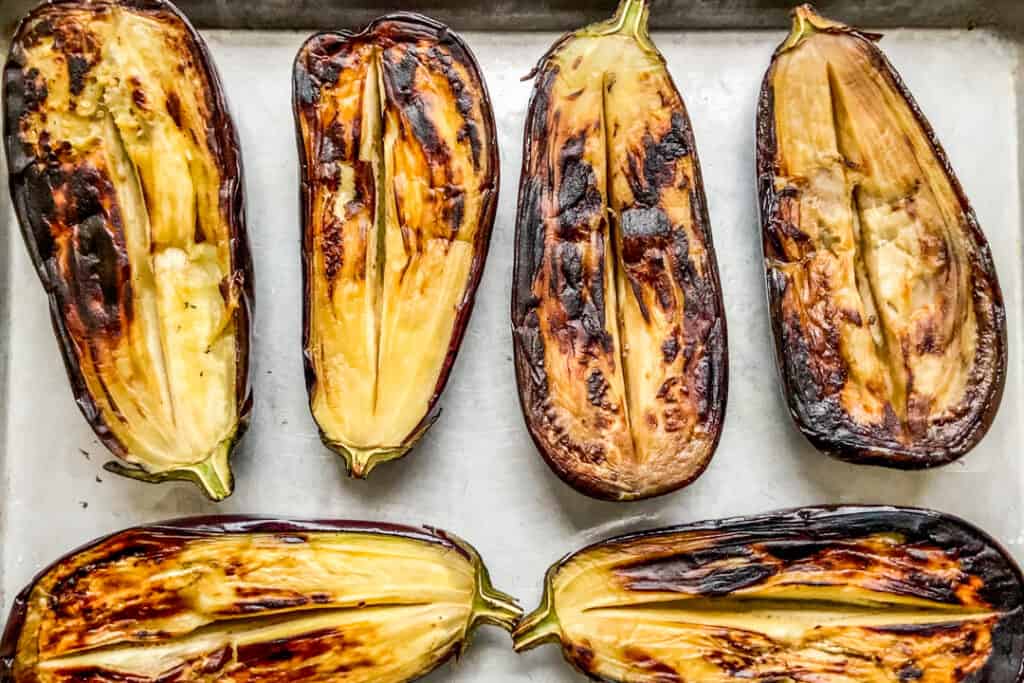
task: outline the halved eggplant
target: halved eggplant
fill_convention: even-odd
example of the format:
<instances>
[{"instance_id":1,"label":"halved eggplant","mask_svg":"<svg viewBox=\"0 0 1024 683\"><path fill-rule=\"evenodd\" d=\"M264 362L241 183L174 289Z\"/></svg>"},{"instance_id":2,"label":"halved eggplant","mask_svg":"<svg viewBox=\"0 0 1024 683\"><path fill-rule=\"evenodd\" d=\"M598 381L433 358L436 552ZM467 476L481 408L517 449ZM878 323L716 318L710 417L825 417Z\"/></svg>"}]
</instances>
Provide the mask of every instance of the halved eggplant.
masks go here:
<instances>
[{"instance_id":1,"label":"halved eggplant","mask_svg":"<svg viewBox=\"0 0 1024 683\"><path fill-rule=\"evenodd\" d=\"M477 625L488 623L510 630L521 613L511 598L493 589L486 569L471 546L441 531L362 522L328 521L303 522L241 517L209 517L186 519L126 530L95 541L44 569L16 600L0 646L0 682L11 683L218 681L226 682L339 681L398 683L418 678L464 650Z\"/></svg>"},{"instance_id":2,"label":"halved eggplant","mask_svg":"<svg viewBox=\"0 0 1024 683\"><path fill-rule=\"evenodd\" d=\"M108 463L108 470L148 481L193 480L214 500L231 494L230 452L247 426L253 398L248 378L252 273L245 226L239 146L217 74L202 39L177 10L166 0L64 0L40 4L19 26L4 71L4 135L12 196L28 250L49 298L52 319L77 403L99 438L114 454L131 464Z\"/></svg>"},{"instance_id":3,"label":"halved eggplant","mask_svg":"<svg viewBox=\"0 0 1024 683\"><path fill-rule=\"evenodd\" d=\"M946 465L965 454L981 440L995 416L1005 383L1007 345L1004 303L988 244L940 143L904 83L875 43L878 37L823 18L807 5L795 9L793 31L776 52L764 80L757 120L757 164L767 288L778 359L789 409L800 430L818 448L847 461L909 469Z\"/></svg>"},{"instance_id":4,"label":"halved eggplant","mask_svg":"<svg viewBox=\"0 0 1024 683\"><path fill-rule=\"evenodd\" d=\"M518 652L548 642L560 642L567 661L596 680L635 683L758 681L834 683L1016 683L1024 679L1024 579L1013 559L983 532L961 520L933 511L890 507L816 507L690 525L611 539L570 555L552 567L547 574L543 604L517 627L513 637Z\"/></svg>"},{"instance_id":5,"label":"halved eggplant","mask_svg":"<svg viewBox=\"0 0 1024 683\"><path fill-rule=\"evenodd\" d=\"M343 456L353 477L365 477L376 464L404 456L438 416L438 404L467 325L487 253L498 195L499 167L495 125L484 81L469 47L444 25L419 15L397 14L380 17L358 33L322 33L312 36L299 51L294 67L294 109L300 154L303 239L304 314L303 341L310 408L325 444Z\"/></svg>"},{"instance_id":6,"label":"halved eggplant","mask_svg":"<svg viewBox=\"0 0 1024 683\"><path fill-rule=\"evenodd\" d=\"M671 492L691 482L705 469L720 439L727 391L726 326L719 279L694 138L684 103L647 31L648 0L623 0L614 18L565 35L538 64L527 118L517 220L512 315L519 397L527 425L540 453L562 479L586 495L611 500L639 499Z\"/></svg>"}]
</instances>

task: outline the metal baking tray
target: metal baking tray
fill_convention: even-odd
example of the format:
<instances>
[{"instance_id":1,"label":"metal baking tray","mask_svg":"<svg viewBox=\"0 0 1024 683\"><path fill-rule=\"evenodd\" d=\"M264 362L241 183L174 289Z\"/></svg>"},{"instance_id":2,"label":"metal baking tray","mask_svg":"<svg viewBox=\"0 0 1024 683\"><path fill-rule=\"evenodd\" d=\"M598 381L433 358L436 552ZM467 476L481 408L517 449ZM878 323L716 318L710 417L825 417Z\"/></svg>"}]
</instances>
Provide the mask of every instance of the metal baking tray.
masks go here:
<instances>
[{"instance_id":1,"label":"metal baking tray","mask_svg":"<svg viewBox=\"0 0 1024 683\"><path fill-rule=\"evenodd\" d=\"M1001 409L985 441L959 463L929 472L901 472L842 464L815 451L792 426L781 397L768 326L754 185L754 111L758 88L772 50L787 32L787 4L773 0L656 0L652 12L653 34L689 106L702 163L730 330L731 385L723 439L708 472L684 491L636 504L603 503L585 498L560 482L537 455L524 427L516 396L509 314L515 207L524 116L531 85L522 78L560 32L612 13L614 0L582 8L578 0L409 1L402 4L304 0L180 0L179 5L203 31L222 75L240 132L245 165L249 223L256 271L255 410L252 427L235 458L237 493L223 504L211 504L190 484L151 486L107 475L100 467L110 457L78 413L50 326L46 301L23 247L9 199L0 199L0 569L4 614L17 590L45 563L90 538L125 526L188 514L246 512L286 516L360 518L435 525L455 531L475 544L488 562L497 585L535 607L546 567L570 549L615 532L813 503L863 502L929 506L957 514L990 531L1024 561L1021 446L1024 441L1021 383L1022 238L1022 75L1024 4L1017 0L856 2L822 2L821 10L857 25L885 30L883 46L933 123L990 239L1009 314L1010 365ZM440 420L407 460L381 467L365 482L346 480L341 460L322 447L307 409L300 345L300 276L297 165L289 91L292 58L311 29L355 27L372 15L398 9L428 11L461 32L478 57L494 102L501 154L501 193L490 253L470 327L446 393ZM517 657L503 634L484 629L463 661L432 674L431 682L579 681L551 647ZM0 0L0 49L5 53L15 22L33 1Z\"/></svg>"}]
</instances>

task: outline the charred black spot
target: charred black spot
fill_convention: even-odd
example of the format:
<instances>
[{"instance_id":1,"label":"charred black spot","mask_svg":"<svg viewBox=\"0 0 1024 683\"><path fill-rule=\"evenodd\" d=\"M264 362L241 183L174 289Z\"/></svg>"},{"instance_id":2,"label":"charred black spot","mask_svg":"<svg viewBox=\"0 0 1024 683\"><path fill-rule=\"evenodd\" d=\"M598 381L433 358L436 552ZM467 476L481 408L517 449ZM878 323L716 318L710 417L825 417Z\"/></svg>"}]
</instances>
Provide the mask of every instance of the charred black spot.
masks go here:
<instances>
[{"instance_id":1,"label":"charred black spot","mask_svg":"<svg viewBox=\"0 0 1024 683\"><path fill-rule=\"evenodd\" d=\"M396 61L391 50L384 51L381 61L384 84L388 99L398 106L405 121L426 155L432 162L442 166L447 166L449 158L449 151L430 116L427 106L415 84L416 72L420 65L418 48L408 47L400 59Z\"/></svg>"},{"instance_id":2,"label":"charred black spot","mask_svg":"<svg viewBox=\"0 0 1024 683\"><path fill-rule=\"evenodd\" d=\"M735 591L757 585L778 572L779 566L773 563L765 563L747 548L740 546L715 547L648 560L642 560L616 568L616 573L622 578L628 590L641 591L664 591L703 595L710 597L726 595ZM738 563L729 561L738 559L744 562Z\"/></svg>"},{"instance_id":3,"label":"charred black spot","mask_svg":"<svg viewBox=\"0 0 1024 683\"><path fill-rule=\"evenodd\" d=\"M348 159L350 156L345 135L345 127L342 121L336 119L323 131L317 160L322 164L330 164ZM353 141L353 147L357 146L359 142Z\"/></svg>"},{"instance_id":4,"label":"charred black spot","mask_svg":"<svg viewBox=\"0 0 1024 683\"><path fill-rule=\"evenodd\" d=\"M533 90L529 110L529 122L527 128L529 139L536 144L542 144L546 140L551 112L551 93L559 71L558 66L548 66L541 72Z\"/></svg>"},{"instance_id":5,"label":"charred black spot","mask_svg":"<svg viewBox=\"0 0 1024 683\"><path fill-rule=\"evenodd\" d=\"M308 604L310 600L303 596L295 596L291 597L273 597L251 600L246 600L235 603L229 611L236 614L247 614L287 609L291 608L302 607Z\"/></svg>"},{"instance_id":6,"label":"charred black spot","mask_svg":"<svg viewBox=\"0 0 1024 683\"><path fill-rule=\"evenodd\" d=\"M435 46L430 51L431 57L441 66L441 70L448 83L455 100L456 108L463 120L463 124L457 135L457 141L469 143L474 169L479 171L482 146L480 134L477 124L472 117L474 100L472 91L468 88L454 65L455 61L450 53Z\"/></svg>"},{"instance_id":7,"label":"charred black spot","mask_svg":"<svg viewBox=\"0 0 1024 683\"><path fill-rule=\"evenodd\" d=\"M120 251L102 216L94 214L77 226L75 244L71 262L72 275L78 294L76 301L81 319L94 331L115 332L119 327L119 309L122 262Z\"/></svg>"},{"instance_id":8,"label":"charred black spot","mask_svg":"<svg viewBox=\"0 0 1024 683\"><path fill-rule=\"evenodd\" d=\"M239 645L236 654L238 664L248 667L280 664L286 662L304 662L332 651L341 651L359 646L359 642L343 633L329 629L323 629L291 638L283 638L264 642Z\"/></svg>"},{"instance_id":9,"label":"charred black spot","mask_svg":"<svg viewBox=\"0 0 1024 683\"><path fill-rule=\"evenodd\" d=\"M922 679L925 672L910 661L899 669L897 673L898 679L901 683L905 683Z\"/></svg>"},{"instance_id":10,"label":"charred black spot","mask_svg":"<svg viewBox=\"0 0 1024 683\"><path fill-rule=\"evenodd\" d=\"M69 88L72 95L79 95L84 90L85 84L85 78L92 66L89 60L82 56L77 54L70 54L67 60L70 85Z\"/></svg>"},{"instance_id":11,"label":"charred black spot","mask_svg":"<svg viewBox=\"0 0 1024 683\"><path fill-rule=\"evenodd\" d=\"M442 214L442 218L450 227L450 232L451 240L455 238L463 223L465 210L465 194L461 189L456 186L449 185L445 188L448 198L443 207Z\"/></svg>"},{"instance_id":12,"label":"charred black spot","mask_svg":"<svg viewBox=\"0 0 1024 683\"><path fill-rule=\"evenodd\" d=\"M637 203L647 206L656 206L661 188L671 185L674 181L676 174L676 161L691 153L688 137L688 128L683 112L676 111L672 114L670 128L661 138L656 140L650 133L645 134L643 142L643 158L641 163L631 155L629 159L630 172L628 176L633 194Z\"/></svg>"},{"instance_id":13,"label":"charred black spot","mask_svg":"<svg viewBox=\"0 0 1024 683\"><path fill-rule=\"evenodd\" d=\"M576 244L571 242L564 242L559 244L558 251L561 276L559 289L557 293L568 318L572 320L578 319L582 314L584 302L583 295L583 267L581 253Z\"/></svg>"},{"instance_id":14,"label":"charred black spot","mask_svg":"<svg viewBox=\"0 0 1024 683\"><path fill-rule=\"evenodd\" d=\"M661 348L664 362L668 364L674 362L679 352L679 343L675 337L672 337L664 341Z\"/></svg>"},{"instance_id":15,"label":"charred black spot","mask_svg":"<svg viewBox=\"0 0 1024 683\"><path fill-rule=\"evenodd\" d=\"M564 644L565 652L567 659L584 672L592 672L595 658L595 653L589 643L585 641L578 643L570 641Z\"/></svg>"},{"instance_id":16,"label":"charred black spot","mask_svg":"<svg viewBox=\"0 0 1024 683\"><path fill-rule=\"evenodd\" d=\"M567 140L560 154L561 181L558 190L559 224L563 238L568 239L581 236L587 232L589 221L602 210L602 199L593 167L583 159L586 139L586 135L582 133Z\"/></svg>"},{"instance_id":17,"label":"charred black spot","mask_svg":"<svg viewBox=\"0 0 1024 683\"><path fill-rule=\"evenodd\" d=\"M23 108L27 111L38 111L48 96L48 88L45 79L36 67L32 67L24 75L22 98L23 98Z\"/></svg>"},{"instance_id":18,"label":"charred black spot","mask_svg":"<svg viewBox=\"0 0 1024 683\"><path fill-rule=\"evenodd\" d=\"M650 681L658 683L682 683L682 679L673 667L655 658L643 650L634 646L626 646L623 652L624 656L638 668L651 676Z\"/></svg>"},{"instance_id":19,"label":"charred black spot","mask_svg":"<svg viewBox=\"0 0 1024 683\"><path fill-rule=\"evenodd\" d=\"M147 99L145 93L141 89L137 87L133 89L131 94L132 100L136 107L144 109L146 105Z\"/></svg>"},{"instance_id":20,"label":"charred black spot","mask_svg":"<svg viewBox=\"0 0 1024 683\"><path fill-rule=\"evenodd\" d=\"M319 94L319 89L304 64L298 63L295 68L294 81L293 85L297 99L304 107L308 107L314 104Z\"/></svg>"},{"instance_id":21,"label":"charred black spot","mask_svg":"<svg viewBox=\"0 0 1024 683\"><path fill-rule=\"evenodd\" d=\"M177 127L182 129L181 106L178 94L172 91L166 96L165 106L168 113Z\"/></svg>"},{"instance_id":22,"label":"charred black spot","mask_svg":"<svg viewBox=\"0 0 1024 683\"><path fill-rule=\"evenodd\" d=\"M672 226L667 215L660 207L655 206L650 208L633 208L623 211L620 218L620 224L622 244L622 258L627 263L641 263L648 249L663 249L668 243L672 235Z\"/></svg>"},{"instance_id":23,"label":"charred black spot","mask_svg":"<svg viewBox=\"0 0 1024 683\"><path fill-rule=\"evenodd\" d=\"M609 386L602 372L597 369L593 369L586 379L587 385L588 399L591 404L598 407L604 406L606 402L606 397Z\"/></svg>"}]
</instances>

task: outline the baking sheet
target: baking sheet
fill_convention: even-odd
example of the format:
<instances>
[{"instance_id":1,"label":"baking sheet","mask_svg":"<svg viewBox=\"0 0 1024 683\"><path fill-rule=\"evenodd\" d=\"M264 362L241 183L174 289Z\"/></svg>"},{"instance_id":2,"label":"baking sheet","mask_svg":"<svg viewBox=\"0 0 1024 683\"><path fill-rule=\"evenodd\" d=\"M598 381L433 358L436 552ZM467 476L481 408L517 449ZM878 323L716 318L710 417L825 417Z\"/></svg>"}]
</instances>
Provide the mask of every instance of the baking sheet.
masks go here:
<instances>
[{"instance_id":1,"label":"baking sheet","mask_svg":"<svg viewBox=\"0 0 1024 683\"><path fill-rule=\"evenodd\" d=\"M256 281L254 382L256 403L252 427L234 460L237 493L221 505L210 503L190 484L151 486L107 475L100 467L110 457L77 412L51 330L45 297L27 258L8 199L0 199L0 272L6 280L0 299L0 376L3 393L0 517L3 610L39 567L90 538L122 527L181 515L240 512L300 517L327 516L431 524L452 530L472 542L485 557L497 586L518 596L527 610L537 605L545 567L570 550L615 532L813 503L866 502L929 506L960 515L987 529L1024 560L1021 500L1021 324L1020 67L1021 47L1010 35L984 30L891 30L883 45L943 140L991 243L1009 314L1010 365L1002 407L986 439L967 458L940 471L910 473L845 465L815 452L791 425L781 398L769 334L753 177L754 111L760 81L772 50L785 34L781 31L662 32L654 35L688 104L698 142L724 290L730 337L730 389L724 434L713 464L697 482L680 492L641 503L615 504L589 500L561 483L536 454L524 427L516 398L509 317L515 204L521 154L521 133L531 83L520 81L557 33L464 33L482 66L494 103L502 161L501 194L489 258L471 323L445 396L440 420L408 459L376 469L368 483L346 480L341 461L321 446L307 409L300 349L300 279L297 166L289 93L291 60L307 32L204 31L227 88L242 140ZM565 682L583 680L563 664L554 646L516 656L503 633L485 628L463 662L438 670L428 681Z\"/></svg>"}]
</instances>

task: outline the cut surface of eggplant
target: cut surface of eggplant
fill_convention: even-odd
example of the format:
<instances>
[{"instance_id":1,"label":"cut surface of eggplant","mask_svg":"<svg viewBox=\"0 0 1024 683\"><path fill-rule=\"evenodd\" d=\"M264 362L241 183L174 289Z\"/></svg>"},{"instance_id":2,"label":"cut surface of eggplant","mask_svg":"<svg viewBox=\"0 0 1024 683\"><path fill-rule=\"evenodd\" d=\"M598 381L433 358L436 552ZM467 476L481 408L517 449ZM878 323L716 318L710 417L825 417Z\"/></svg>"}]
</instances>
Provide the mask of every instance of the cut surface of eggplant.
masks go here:
<instances>
[{"instance_id":1,"label":"cut surface of eggplant","mask_svg":"<svg viewBox=\"0 0 1024 683\"><path fill-rule=\"evenodd\" d=\"M684 103L647 31L647 0L624 0L613 19L564 36L538 64L527 119L517 221L512 313L517 381L525 420L538 449L558 476L585 494L611 500L639 499L674 491L695 479L706 467L720 439L727 392L727 345L722 298L694 137Z\"/></svg>"},{"instance_id":2,"label":"cut surface of eggplant","mask_svg":"<svg viewBox=\"0 0 1024 683\"><path fill-rule=\"evenodd\" d=\"M487 622L510 630L521 613L510 598L494 590L477 553L465 543L440 531L357 522L302 522L236 517L212 517L181 520L118 532L70 554L41 573L17 598L0 647L0 681L15 683L213 681L233 682L328 681L399 683L422 676L465 648L475 627Z\"/></svg>"},{"instance_id":3,"label":"cut surface of eggplant","mask_svg":"<svg viewBox=\"0 0 1024 683\"><path fill-rule=\"evenodd\" d=\"M365 477L376 464L403 456L437 417L439 399L464 333L486 256L496 206L499 168L494 120L484 82L472 54L460 38L438 22L417 15L399 14L379 18L358 33L318 33L299 50L294 69L294 108L300 150L304 273L304 348L311 411L325 443L344 457L353 476Z\"/></svg>"},{"instance_id":4,"label":"cut surface of eggplant","mask_svg":"<svg viewBox=\"0 0 1024 683\"><path fill-rule=\"evenodd\" d=\"M965 454L984 436L1001 400L1006 370L1006 324L1003 300L987 241L935 134L906 87L874 42L879 38L826 19L806 5L795 10L793 31L777 51L764 80L758 115L758 175L767 287L777 352L789 409L802 432L820 449L851 462L906 468L923 468L949 463Z\"/></svg>"},{"instance_id":5,"label":"cut surface of eggplant","mask_svg":"<svg viewBox=\"0 0 1024 683\"><path fill-rule=\"evenodd\" d=\"M565 558L547 572L543 605L521 622L513 636L519 652L547 642L560 642L567 661L596 680L630 683L769 681L832 683L891 683L909 681L936 683L1013 683L1021 681L1024 662L1024 587L1019 567L990 537L964 521L931 511L889 507L817 507L703 523L637 534L599 543Z\"/></svg>"},{"instance_id":6,"label":"cut surface of eggplant","mask_svg":"<svg viewBox=\"0 0 1024 683\"><path fill-rule=\"evenodd\" d=\"M145 480L190 479L216 500L228 496L233 488L228 456L246 425L251 407L248 366L251 268L244 222L239 147L214 68L201 38L173 6L162 0L71 1L43 3L19 25L4 72L4 132L13 201L32 260L49 295L52 318L78 405L100 439L129 466L111 463L110 470Z\"/></svg>"}]
</instances>

